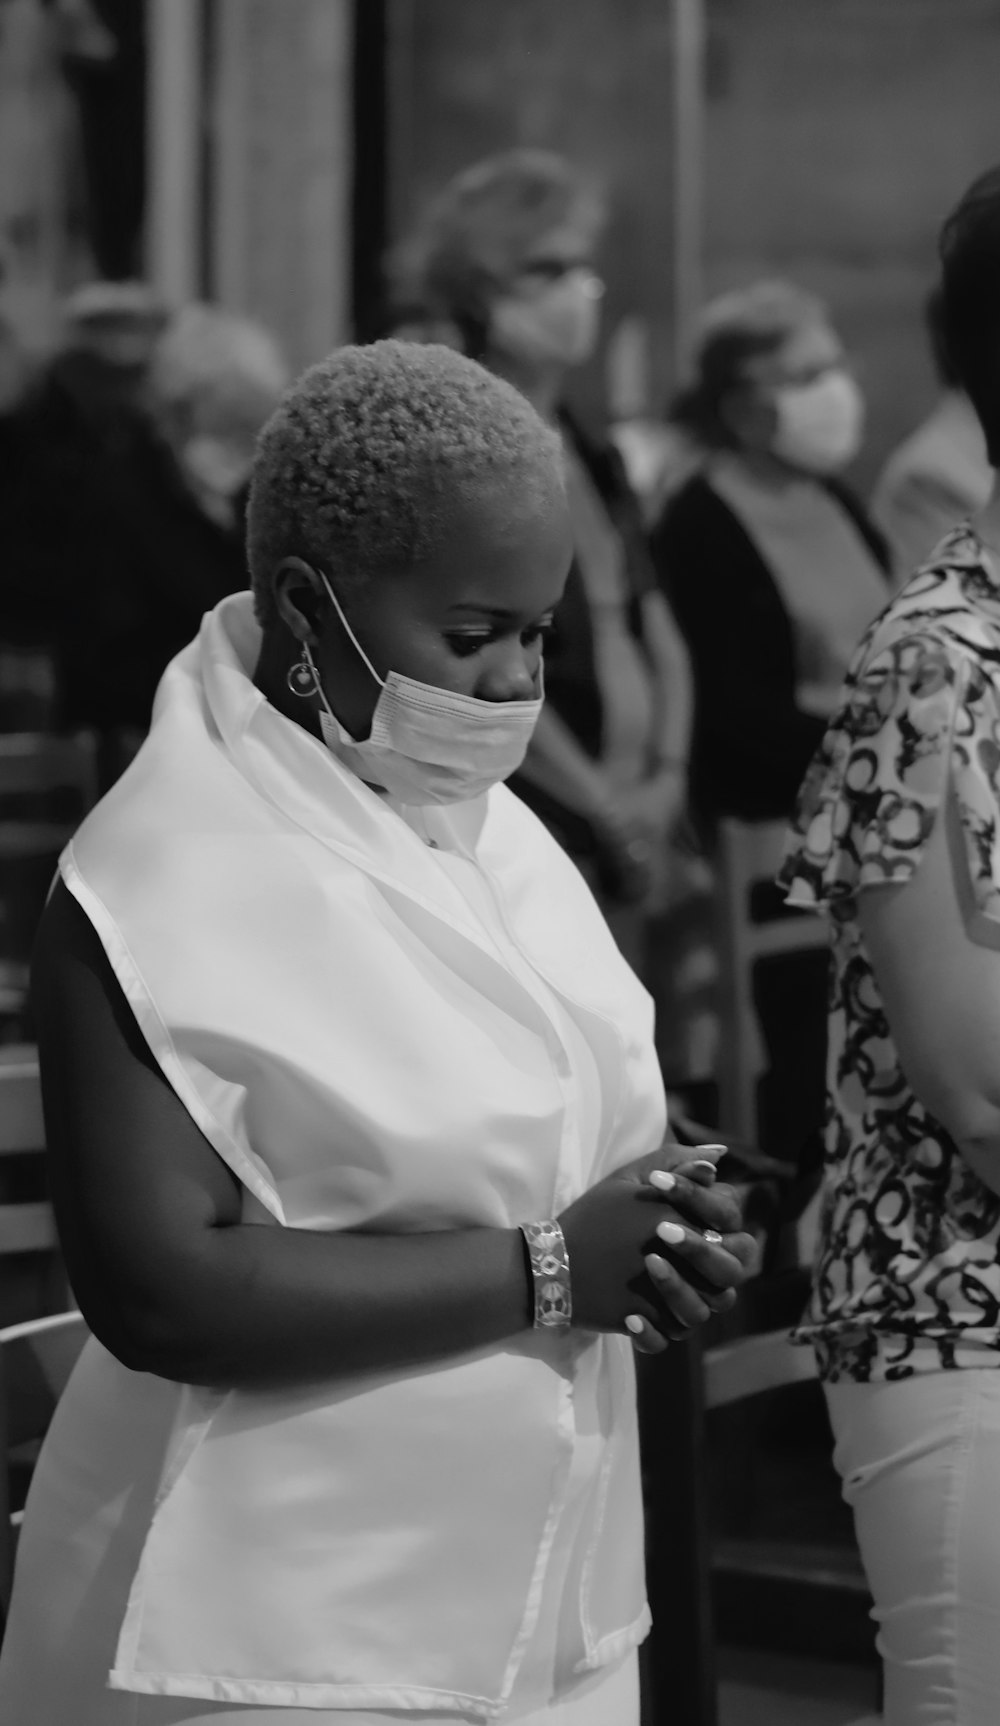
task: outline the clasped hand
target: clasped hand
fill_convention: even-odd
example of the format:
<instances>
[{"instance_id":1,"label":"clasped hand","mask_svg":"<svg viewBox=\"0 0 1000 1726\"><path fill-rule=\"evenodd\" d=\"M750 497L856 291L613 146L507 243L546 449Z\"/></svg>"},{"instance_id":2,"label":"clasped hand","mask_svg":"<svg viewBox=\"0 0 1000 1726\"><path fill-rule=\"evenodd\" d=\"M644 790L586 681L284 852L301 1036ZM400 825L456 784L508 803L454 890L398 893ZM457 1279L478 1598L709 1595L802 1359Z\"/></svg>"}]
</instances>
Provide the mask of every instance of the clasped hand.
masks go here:
<instances>
[{"instance_id":1,"label":"clasped hand","mask_svg":"<svg viewBox=\"0 0 1000 1726\"><path fill-rule=\"evenodd\" d=\"M717 1181L715 1163L723 1148L716 1146L686 1147L668 1143L607 1177L569 1206L559 1219L566 1241L573 1282L574 1322L586 1329L628 1331L640 1352L660 1353L670 1340L685 1340L694 1328L734 1305L737 1289L756 1269L757 1247L753 1237L743 1229L740 1202L731 1186Z\"/></svg>"},{"instance_id":2,"label":"clasped hand","mask_svg":"<svg viewBox=\"0 0 1000 1726\"><path fill-rule=\"evenodd\" d=\"M595 826L599 849L612 872L616 885L615 896L625 903L642 903L657 886L666 866L667 837L684 814L687 783L682 775L672 771L657 774L631 788L620 790L609 797Z\"/></svg>"}]
</instances>

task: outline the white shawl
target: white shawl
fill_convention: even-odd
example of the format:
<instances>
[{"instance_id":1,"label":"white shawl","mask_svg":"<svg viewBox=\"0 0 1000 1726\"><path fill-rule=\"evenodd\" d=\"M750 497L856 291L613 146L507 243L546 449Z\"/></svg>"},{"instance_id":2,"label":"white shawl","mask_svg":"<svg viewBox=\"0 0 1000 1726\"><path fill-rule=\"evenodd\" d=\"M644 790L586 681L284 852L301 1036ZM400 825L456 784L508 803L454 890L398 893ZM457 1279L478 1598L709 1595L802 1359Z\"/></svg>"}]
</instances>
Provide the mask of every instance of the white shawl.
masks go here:
<instances>
[{"instance_id":1,"label":"white shawl","mask_svg":"<svg viewBox=\"0 0 1000 1726\"><path fill-rule=\"evenodd\" d=\"M503 787L473 804L426 812L442 847L474 860L519 962L514 966L430 845L311 736L270 707L250 680L260 638L247 594L224 600L163 678L150 737L126 774L85 823L62 859L63 877L95 926L156 1060L201 1130L245 1186L245 1217L264 1226L395 1231L510 1225L558 1211L603 1174L660 1143L666 1121L648 997L622 959L582 879L533 816ZM612 1661L646 1633L632 1355L626 1339L526 1335L507 1344L435 1364L292 1393L180 1391L156 1506L132 1590L111 1683L120 1687L274 1706L502 1711L532 1630L573 1458L573 1382L582 1358L597 1359L605 1447L586 1523L576 1672ZM562 1034L553 996L589 1047L600 1081L601 1119L591 1166L582 1167L572 1040Z\"/></svg>"}]
</instances>

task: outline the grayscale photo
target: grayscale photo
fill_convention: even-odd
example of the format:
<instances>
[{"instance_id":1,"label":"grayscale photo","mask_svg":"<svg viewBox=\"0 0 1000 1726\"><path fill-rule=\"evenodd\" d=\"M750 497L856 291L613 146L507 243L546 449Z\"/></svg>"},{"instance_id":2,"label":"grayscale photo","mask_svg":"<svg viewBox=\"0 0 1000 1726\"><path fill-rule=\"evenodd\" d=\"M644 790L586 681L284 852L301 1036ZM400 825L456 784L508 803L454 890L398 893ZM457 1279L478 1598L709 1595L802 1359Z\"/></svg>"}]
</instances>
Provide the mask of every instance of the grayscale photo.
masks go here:
<instances>
[{"instance_id":1,"label":"grayscale photo","mask_svg":"<svg viewBox=\"0 0 1000 1726\"><path fill-rule=\"evenodd\" d=\"M0 1726L1000 1726L1000 5L997 0L0 0Z\"/></svg>"}]
</instances>

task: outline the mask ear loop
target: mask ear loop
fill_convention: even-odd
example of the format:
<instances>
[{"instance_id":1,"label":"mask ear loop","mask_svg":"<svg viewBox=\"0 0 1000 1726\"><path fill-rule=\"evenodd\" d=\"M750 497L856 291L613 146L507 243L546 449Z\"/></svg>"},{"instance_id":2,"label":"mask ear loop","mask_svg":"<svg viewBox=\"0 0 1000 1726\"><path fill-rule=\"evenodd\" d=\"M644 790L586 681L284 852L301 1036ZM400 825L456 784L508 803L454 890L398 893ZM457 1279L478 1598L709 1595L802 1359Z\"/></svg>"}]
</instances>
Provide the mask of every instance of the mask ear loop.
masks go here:
<instances>
[{"instance_id":1,"label":"mask ear loop","mask_svg":"<svg viewBox=\"0 0 1000 1726\"><path fill-rule=\"evenodd\" d=\"M328 580L323 572L318 571L323 582L331 602L346 633L369 672L380 688L386 688L386 680L379 676L368 656L355 635ZM304 650L308 653L308 647Z\"/></svg>"}]
</instances>

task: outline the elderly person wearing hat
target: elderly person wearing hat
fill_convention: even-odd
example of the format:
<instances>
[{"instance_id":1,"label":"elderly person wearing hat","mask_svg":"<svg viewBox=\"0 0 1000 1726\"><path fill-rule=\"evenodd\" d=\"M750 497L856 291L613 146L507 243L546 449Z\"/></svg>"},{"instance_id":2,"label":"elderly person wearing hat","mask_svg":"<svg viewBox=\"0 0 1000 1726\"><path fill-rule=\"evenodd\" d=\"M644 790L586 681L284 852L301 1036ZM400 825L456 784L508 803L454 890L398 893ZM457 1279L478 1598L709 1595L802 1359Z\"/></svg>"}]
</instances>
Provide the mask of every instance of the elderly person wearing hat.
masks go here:
<instances>
[{"instance_id":1,"label":"elderly person wearing hat","mask_svg":"<svg viewBox=\"0 0 1000 1726\"><path fill-rule=\"evenodd\" d=\"M501 1718L519 1726L638 1726L636 1648L648 1630L632 1347L657 1351L732 1302L754 1251L729 1188L715 1183L711 1157L664 1143L665 1113L647 994L621 956L582 878L536 817L500 783L519 766L540 713L543 645L573 555L560 442L520 393L451 349L389 342L337 352L293 386L260 437L248 506L252 591L223 600L162 680L148 742L66 851L38 941L34 986L54 1199L75 1292L93 1333L60 1406L32 1483L0 1666L0 1718L50 1726L262 1726L299 1719L335 1726L442 1726Z\"/></svg>"},{"instance_id":2,"label":"elderly person wearing hat","mask_svg":"<svg viewBox=\"0 0 1000 1726\"><path fill-rule=\"evenodd\" d=\"M243 510L255 436L272 410L288 379L288 370L270 334L255 322L215 306L191 304L161 320L150 337L142 297L126 296L122 285L122 305L109 310L103 291L80 290L71 303L74 325L88 330L64 364L85 362L100 376L116 380L118 411L91 440L73 440L76 457L67 476L67 516L77 524L78 556L92 565L74 629L66 634L63 657L63 704L67 722L91 725L114 741L114 755L130 754L148 726L155 689L166 664L195 633L202 615L226 595L247 585ZM61 444L67 463L72 452Z\"/></svg>"}]
</instances>

